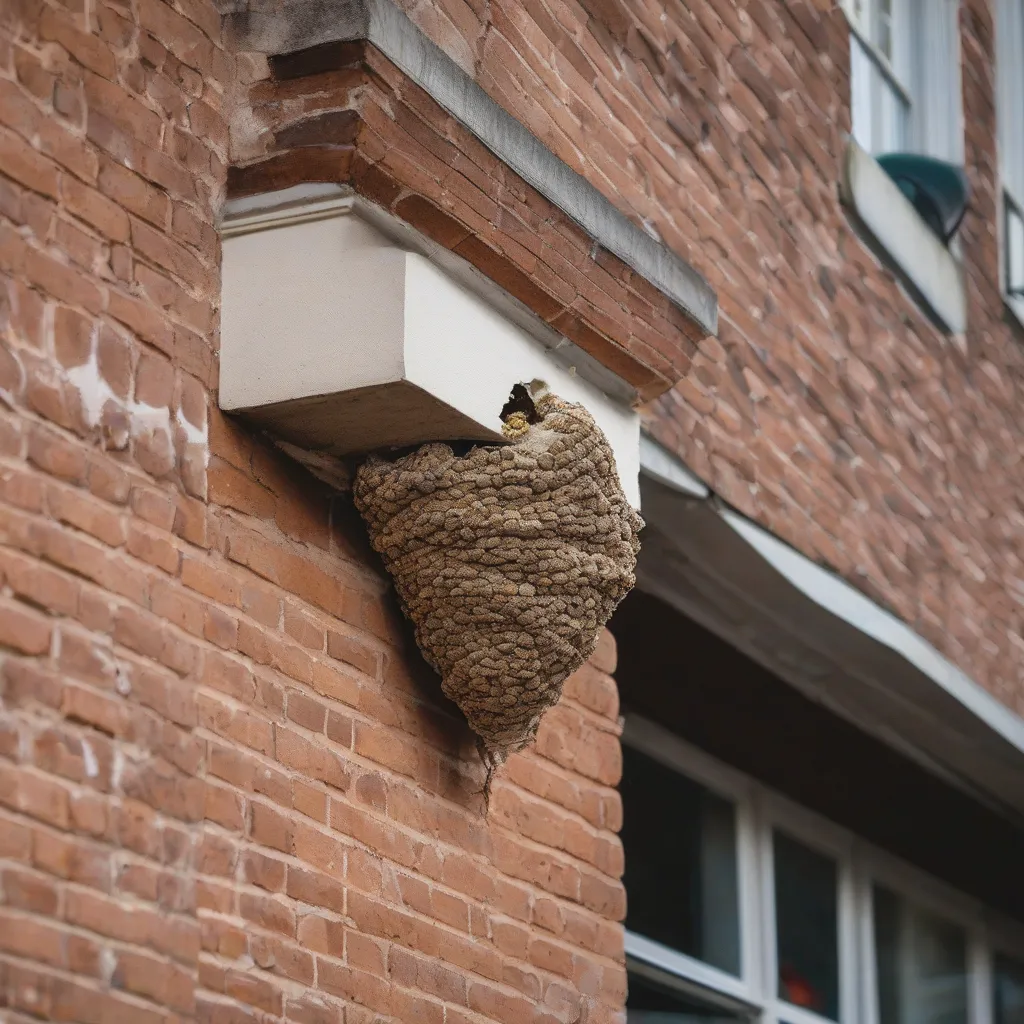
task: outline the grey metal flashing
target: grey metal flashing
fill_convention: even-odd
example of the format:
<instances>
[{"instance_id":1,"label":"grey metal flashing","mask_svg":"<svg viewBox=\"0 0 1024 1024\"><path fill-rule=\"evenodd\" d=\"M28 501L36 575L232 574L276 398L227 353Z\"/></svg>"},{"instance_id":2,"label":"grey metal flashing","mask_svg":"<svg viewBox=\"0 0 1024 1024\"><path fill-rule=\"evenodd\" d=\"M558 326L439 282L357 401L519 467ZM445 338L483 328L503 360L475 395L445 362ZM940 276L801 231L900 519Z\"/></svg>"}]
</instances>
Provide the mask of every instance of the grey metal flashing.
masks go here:
<instances>
[{"instance_id":1,"label":"grey metal flashing","mask_svg":"<svg viewBox=\"0 0 1024 1024\"><path fill-rule=\"evenodd\" d=\"M640 441L640 457L642 472L653 479L687 496L705 499L709 498L711 493L707 486L667 449L646 433L642 433Z\"/></svg>"},{"instance_id":2,"label":"grey metal flashing","mask_svg":"<svg viewBox=\"0 0 1024 1024\"><path fill-rule=\"evenodd\" d=\"M805 694L982 801L1024 820L1024 719L967 676L910 627L842 580L753 522L727 508L708 490L701 496L689 483L690 471L669 452L641 446L641 505L646 524L638 569L638 585L711 630ZM665 458L676 459L676 472L668 473Z\"/></svg>"},{"instance_id":3,"label":"grey metal flashing","mask_svg":"<svg viewBox=\"0 0 1024 1024\"><path fill-rule=\"evenodd\" d=\"M365 39L374 45L499 158L589 234L598 243L659 290L709 334L717 334L718 298L708 282L691 266L628 219L600 191L543 145L525 126L508 113L389 0L299 0L282 4L277 0L251 0L246 9L227 12L225 19L230 37L238 48L272 54L287 53L324 43Z\"/></svg>"}]
</instances>

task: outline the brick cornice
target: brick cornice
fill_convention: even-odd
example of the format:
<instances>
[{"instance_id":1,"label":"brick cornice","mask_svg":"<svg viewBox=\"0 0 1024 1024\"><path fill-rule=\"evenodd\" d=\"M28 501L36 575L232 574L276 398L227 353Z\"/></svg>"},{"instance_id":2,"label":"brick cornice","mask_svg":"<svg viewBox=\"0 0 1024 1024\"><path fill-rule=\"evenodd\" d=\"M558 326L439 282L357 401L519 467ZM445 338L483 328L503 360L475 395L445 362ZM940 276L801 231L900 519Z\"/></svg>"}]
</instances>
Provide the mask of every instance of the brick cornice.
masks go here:
<instances>
[{"instance_id":1,"label":"brick cornice","mask_svg":"<svg viewBox=\"0 0 1024 1024\"><path fill-rule=\"evenodd\" d=\"M642 401L666 391L686 373L697 344L717 327L717 305L713 291L699 275L627 218L504 112L495 120L492 100L481 113L477 86L447 59L437 88L443 104L370 39L322 41L307 49L269 56L270 77L250 85L228 181L229 199L311 182L341 183L402 219L491 278L553 328L633 386ZM250 14L230 16L239 45L276 48L296 41L279 24L272 38L266 21ZM452 115L452 69L473 89L471 125ZM431 77L421 52L410 57L408 45L394 47L407 64L420 62L419 77ZM350 24L333 25L341 32L373 35L367 20L352 19ZM419 32L385 1L371 7L391 10L414 34ZM517 150L517 167L496 150ZM545 178L540 189L526 175ZM531 141L524 147L519 132Z\"/></svg>"}]
</instances>

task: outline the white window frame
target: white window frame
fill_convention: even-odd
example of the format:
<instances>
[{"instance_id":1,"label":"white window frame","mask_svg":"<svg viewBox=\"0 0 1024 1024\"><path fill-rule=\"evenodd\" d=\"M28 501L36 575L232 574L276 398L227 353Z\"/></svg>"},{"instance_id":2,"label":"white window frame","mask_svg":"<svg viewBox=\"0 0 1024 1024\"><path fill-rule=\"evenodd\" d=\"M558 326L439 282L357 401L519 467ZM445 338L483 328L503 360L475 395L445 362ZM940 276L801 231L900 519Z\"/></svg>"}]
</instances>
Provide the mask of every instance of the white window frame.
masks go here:
<instances>
[{"instance_id":1,"label":"white window frame","mask_svg":"<svg viewBox=\"0 0 1024 1024\"><path fill-rule=\"evenodd\" d=\"M875 40L879 0L862 0L863 12L859 17L856 10L857 0L842 0L842 5L855 40L896 96L906 105L904 151L925 154L961 165L964 159L964 119L962 95L962 48L959 20L960 0L891 0L891 54L885 54ZM869 126L853 124L853 137L864 140L865 128L872 139L866 149L874 155L880 154L877 144L878 121L882 115L879 95L871 96L868 107L859 107L870 119ZM856 121L857 97L851 96L851 115Z\"/></svg>"},{"instance_id":2,"label":"white window frame","mask_svg":"<svg viewBox=\"0 0 1024 1024\"><path fill-rule=\"evenodd\" d=\"M863 0L863 13L858 16L855 0L843 0L851 30L851 47L857 46L878 72L881 80L861 82L869 91L867 96L851 95L851 116L854 135L869 153L880 152L879 138L884 118L882 90L887 87L905 107L905 142L903 148L909 148L911 143L911 126L915 112L913 93L910 82L910 51L906 44L907 36L905 25L908 7L906 0L892 0L892 15L890 28L893 52L888 56L875 41L878 16L878 0ZM855 53L851 48L851 79L854 74Z\"/></svg>"},{"instance_id":3,"label":"white window frame","mask_svg":"<svg viewBox=\"0 0 1024 1024\"><path fill-rule=\"evenodd\" d=\"M777 996L774 902L773 830L777 830L832 858L837 865L838 903L839 1024L878 1024L872 897L874 885L883 885L915 905L965 930L968 977L968 1024L993 1024L993 962L996 952L1024 963L1024 928L917 868L865 842L846 829L797 804L703 752L652 721L632 713L625 718L623 742L733 803L736 808L741 967L738 978L660 943L626 930L627 966L632 970L708 996L765 1024L834 1024L826 1017L786 1002Z\"/></svg>"},{"instance_id":4,"label":"white window frame","mask_svg":"<svg viewBox=\"0 0 1024 1024\"><path fill-rule=\"evenodd\" d=\"M998 231L1000 242L1000 289L1007 306L1024 326L1024 296L1016 297L1009 294L1008 279L1009 240L1007 236L1010 209L1014 208L1024 218L1024 113L1021 109L1024 101L1024 0L996 0L996 57L997 99L996 108L998 135L1000 190L1000 211Z\"/></svg>"},{"instance_id":5,"label":"white window frame","mask_svg":"<svg viewBox=\"0 0 1024 1024\"><path fill-rule=\"evenodd\" d=\"M960 164L964 161L964 124L962 74L962 45L959 16L961 0L892 0L892 60L873 41L878 0L863 0L863 15L858 17L854 0L841 0L851 31L851 100L852 132L844 158L840 189L844 203L856 213L858 222L917 293L937 322L957 339L967 328L967 295L958 239L941 240L876 160L890 146ZM884 140L883 96L892 90L908 105L903 139L897 143Z\"/></svg>"},{"instance_id":6,"label":"white window frame","mask_svg":"<svg viewBox=\"0 0 1024 1024\"><path fill-rule=\"evenodd\" d=\"M1016 193L1004 175L1000 193L1000 222L999 227L1000 249L1000 290L1007 306L1021 324L1024 325L1024 295L1012 294L1009 289L1011 272L1008 266L1011 256L1011 242L1009 236L1011 229L1011 215L1017 221L1024 223L1024 201L1019 201Z\"/></svg>"}]
</instances>

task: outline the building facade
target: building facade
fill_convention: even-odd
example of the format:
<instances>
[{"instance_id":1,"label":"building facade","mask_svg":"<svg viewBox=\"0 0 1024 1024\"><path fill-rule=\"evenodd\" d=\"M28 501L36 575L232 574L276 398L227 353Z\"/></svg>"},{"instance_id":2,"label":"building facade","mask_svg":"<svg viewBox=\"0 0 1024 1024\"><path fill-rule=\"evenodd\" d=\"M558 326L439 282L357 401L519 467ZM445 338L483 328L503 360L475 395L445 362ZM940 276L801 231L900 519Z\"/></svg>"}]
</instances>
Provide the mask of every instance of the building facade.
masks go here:
<instances>
[{"instance_id":1,"label":"building facade","mask_svg":"<svg viewBox=\"0 0 1024 1024\"><path fill-rule=\"evenodd\" d=\"M755 1020L785 1024L1016 1024L1024 1019L1024 905L1017 877L1024 847L1024 512L1018 492L1024 437L1024 5L1020 0L236 0L3 0L0 12L0 1018L12 1020L333 1024ZM487 802L475 738L422 657L352 502L351 474L365 452L434 440L499 440L500 395L539 376L590 408L611 440L624 490L646 518L637 583L528 746L497 773Z\"/></svg>"}]
</instances>

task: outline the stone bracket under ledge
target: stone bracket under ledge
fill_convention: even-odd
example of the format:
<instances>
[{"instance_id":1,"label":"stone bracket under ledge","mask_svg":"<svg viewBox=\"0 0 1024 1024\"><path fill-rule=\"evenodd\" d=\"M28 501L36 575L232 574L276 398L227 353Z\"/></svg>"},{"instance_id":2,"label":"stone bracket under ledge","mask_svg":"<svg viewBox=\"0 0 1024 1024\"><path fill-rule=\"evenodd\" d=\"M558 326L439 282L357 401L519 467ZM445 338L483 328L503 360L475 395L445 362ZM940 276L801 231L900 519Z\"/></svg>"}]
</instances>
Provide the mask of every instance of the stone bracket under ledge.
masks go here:
<instances>
[{"instance_id":1,"label":"stone bracket under ledge","mask_svg":"<svg viewBox=\"0 0 1024 1024\"><path fill-rule=\"evenodd\" d=\"M221 320L220 406L264 427L277 438L306 451L338 456L440 440L502 441L500 413L514 385L540 379L565 399L584 403L612 444L624 492L634 505L639 505L639 417L631 403L632 389L540 323L532 333L528 318L506 316L496 287L493 301L464 285L434 261L402 244L383 212L341 191L296 200L292 190L229 207L223 223L223 286Z\"/></svg>"}]
</instances>

